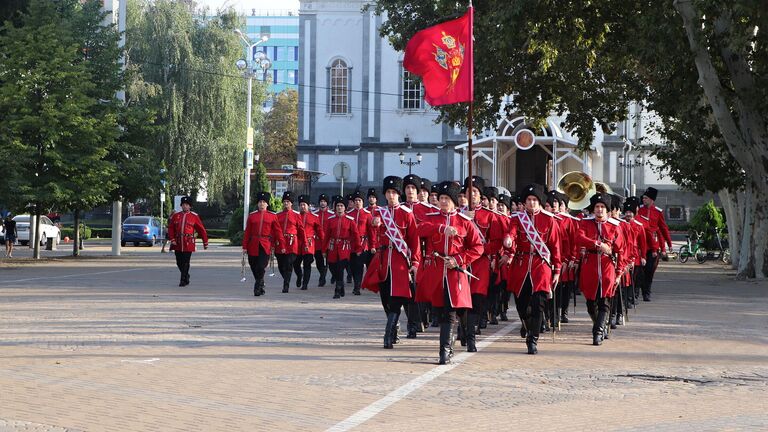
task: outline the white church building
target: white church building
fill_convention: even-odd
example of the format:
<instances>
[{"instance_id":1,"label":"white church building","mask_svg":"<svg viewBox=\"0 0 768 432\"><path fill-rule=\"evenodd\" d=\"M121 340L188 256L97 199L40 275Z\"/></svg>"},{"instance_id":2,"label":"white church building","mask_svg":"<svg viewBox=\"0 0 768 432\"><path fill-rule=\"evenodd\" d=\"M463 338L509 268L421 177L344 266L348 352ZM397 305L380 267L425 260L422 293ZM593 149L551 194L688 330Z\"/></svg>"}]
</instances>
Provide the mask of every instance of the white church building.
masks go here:
<instances>
[{"instance_id":1,"label":"white church building","mask_svg":"<svg viewBox=\"0 0 768 432\"><path fill-rule=\"evenodd\" d=\"M343 185L345 195L358 186L362 190L372 186L379 189L383 178L388 175L407 175L409 171L433 181L450 179L461 180L466 176L468 159L466 131L436 122L437 112L424 102L422 89L402 67L403 53L395 50L378 32L384 18L364 9L365 0L301 0L299 14L299 101L297 158L307 169L324 173L312 187L313 199L320 193L339 194ZM473 146L474 173L483 176L488 183L514 191L532 181L553 186L561 175L569 171L583 171L608 184L619 194L640 193L649 185L661 190L657 204L666 210L670 223L687 221L694 210L706 200L681 190L669 179L661 177L654 171L650 148L658 139L645 133L643 125L649 119L650 113L640 112L633 106L630 110L630 119L620 124L612 134L604 134L599 127L589 151L583 154L576 151L577 140L561 127L562 118L550 117L545 128L529 128L523 115L513 115L500 121L495 130L477 131ZM515 145L514 137L521 129L531 129L536 136L536 144L527 149ZM401 163L400 152L405 162L421 162L410 166Z\"/></svg>"}]
</instances>

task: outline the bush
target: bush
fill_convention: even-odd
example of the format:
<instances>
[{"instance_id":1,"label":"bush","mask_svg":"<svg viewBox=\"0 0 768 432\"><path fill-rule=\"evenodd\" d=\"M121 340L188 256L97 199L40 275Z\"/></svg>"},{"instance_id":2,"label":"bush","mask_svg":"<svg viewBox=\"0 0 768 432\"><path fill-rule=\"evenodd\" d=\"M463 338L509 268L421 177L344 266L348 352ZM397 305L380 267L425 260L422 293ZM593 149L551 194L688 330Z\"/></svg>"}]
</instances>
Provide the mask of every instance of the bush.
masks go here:
<instances>
[{"instance_id":1,"label":"bush","mask_svg":"<svg viewBox=\"0 0 768 432\"><path fill-rule=\"evenodd\" d=\"M677 224L668 224L669 231L687 232L691 229L690 224L686 223L681 223Z\"/></svg>"},{"instance_id":2,"label":"bush","mask_svg":"<svg viewBox=\"0 0 768 432\"><path fill-rule=\"evenodd\" d=\"M228 230L222 229L206 229L207 233L209 237L209 238L213 238L220 239L227 238L229 237Z\"/></svg>"},{"instance_id":3,"label":"bush","mask_svg":"<svg viewBox=\"0 0 768 432\"><path fill-rule=\"evenodd\" d=\"M82 240L86 240L91 238L93 233L91 228L84 224L81 224L81 234ZM70 239L74 239L74 228L61 228L61 238L69 237Z\"/></svg>"},{"instance_id":4,"label":"bush","mask_svg":"<svg viewBox=\"0 0 768 432\"><path fill-rule=\"evenodd\" d=\"M111 228L95 228L91 230L92 232L92 238L111 238L112 234L112 232Z\"/></svg>"},{"instance_id":5,"label":"bush","mask_svg":"<svg viewBox=\"0 0 768 432\"><path fill-rule=\"evenodd\" d=\"M243 231L239 231L230 236L230 241L231 245L235 246L239 246L242 245L243 237L244 233Z\"/></svg>"},{"instance_id":6,"label":"bush","mask_svg":"<svg viewBox=\"0 0 768 432\"><path fill-rule=\"evenodd\" d=\"M721 213L714 204L712 199L699 209L692 218L690 224L690 229L704 233L703 238L705 243L710 244L714 243L716 230L722 230L725 226L725 224Z\"/></svg>"}]
</instances>

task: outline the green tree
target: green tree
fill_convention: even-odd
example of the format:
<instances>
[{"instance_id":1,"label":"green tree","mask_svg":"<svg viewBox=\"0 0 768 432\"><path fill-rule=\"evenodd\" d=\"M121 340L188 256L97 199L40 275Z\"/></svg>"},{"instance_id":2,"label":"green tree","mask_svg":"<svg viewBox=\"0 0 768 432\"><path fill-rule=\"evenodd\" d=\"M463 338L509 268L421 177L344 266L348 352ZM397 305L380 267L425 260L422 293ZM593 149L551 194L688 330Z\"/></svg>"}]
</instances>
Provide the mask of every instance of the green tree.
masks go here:
<instances>
[{"instance_id":1,"label":"green tree","mask_svg":"<svg viewBox=\"0 0 768 432\"><path fill-rule=\"evenodd\" d=\"M296 151L298 139L298 92L294 90L286 90L276 95L272 109L266 114L263 125L263 131L265 143L261 152L261 156L266 166L278 167L284 164L295 165L297 156Z\"/></svg>"},{"instance_id":2,"label":"green tree","mask_svg":"<svg viewBox=\"0 0 768 432\"><path fill-rule=\"evenodd\" d=\"M0 33L0 112L5 113L0 120L0 168L6 179L0 186L0 197L18 209L30 203L38 216L48 209L73 209L95 205L105 200L113 186L114 167L105 159L118 133L116 108L112 101L114 88L118 82L116 35L114 29L101 27L101 14L96 2L59 1L30 0L28 12L21 15L19 26L8 20ZM39 244L35 243L35 256L39 258Z\"/></svg>"},{"instance_id":3,"label":"green tree","mask_svg":"<svg viewBox=\"0 0 768 432\"><path fill-rule=\"evenodd\" d=\"M714 242L716 231L722 230L725 226L725 223L722 215L711 199L710 201L700 208L697 211L691 219L690 225L692 229L704 233L703 239L710 248Z\"/></svg>"},{"instance_id":4,"label":"green tree","mask_svg":"<svg viewBox=\"0 0 768 432\"><path fill-rule=\"evenodd\" d=\"M631 101L645 101L648 108L658 111L662 118L659 127L664 138L674 141L672 149L657 153L663 160L690 161L690 149L695 148L693 164L673 166L670 172L691 190L734 190L743 184L743 192L737 195L738 217L728 216L729 223L737 224L739 251L739 277L764 277L768 272L768 140L766 124L768 97L768 38L765 31L766 9L753 0L681 0L659 3L614 0L561 2L553 0L527 3L493 0L477 4L475 20L475 117L481 126L494 126L500 115L514 111L523 112L536 124L551 113L567 113L565 127L575 131L583 150L591 144L595 125L611 130L614 123L626 117L626 108ZM465 4L442 0L415 3L406 0L378 0L376 10L387 13L388 21L380 28L398 50L418 30L465 11ZM464 124L467 106L458 105L441 108L441 120ZM509 104L503 95L516 94ZM722 183L716 177L728 177Z\"/></svg>"},{"instance_id":5,"label":"green tree","mask_svg":"<svg viewBox=\"0 0 768 432\"><path fill-rule=\"evenodd\" d=\"M136 99L152 116L157 130L152 132L151 146L156 164L163 160L167 165L168 186L170 194L187 193L197 189L205 182L209 198L220 201L226 189L242 185L242 155L245 139L245 80L238 74L235 64L243 55L243 49L233 30L240 27L240 19L231 11L219 12L218 16L195 18L190 4L167 0L148 1L132 0L129 4L129 26L127 32L128 67L139 75L134 82L139 92L149 91ZM253 94L254 106L258 106L263 98L263 87L255 84ZM258 110L254 110L257 125L260 120Z\"/></svg>"},{"instance_id":6,"label":"green tree","mask_svg":"<svg viewBox=\"0 0 768 432\"><path fill-rule=\"evenodd\" d=\"M251 200L250 198L252 208L255 208L257 194L261 192L266 192L271 193L271 188L270 183L267 177L267 171L263 163L257 162L254 167L253 171L253 175L254 179L251 188Z\"/></svg>"}]
</instances>

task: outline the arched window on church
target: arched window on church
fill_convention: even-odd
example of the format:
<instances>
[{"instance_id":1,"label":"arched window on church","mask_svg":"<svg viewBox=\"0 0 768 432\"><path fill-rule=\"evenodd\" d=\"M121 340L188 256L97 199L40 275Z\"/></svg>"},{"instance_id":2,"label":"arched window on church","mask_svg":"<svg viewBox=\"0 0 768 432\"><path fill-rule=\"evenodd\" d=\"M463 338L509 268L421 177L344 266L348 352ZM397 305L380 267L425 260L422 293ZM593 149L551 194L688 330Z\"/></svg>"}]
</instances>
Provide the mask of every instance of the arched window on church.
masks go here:
<instances>
[{"instance_id":1,"label":"arched window on church","mask_svg":"<svg viewBox=\"0 0 768 432\"><path fill-rule=\"evenodd\" d=\"M337 59L332 62L328 72L329 78L329 88L328 113L332 115L345 115L350 113L350 69L345 61Z\"/></svg>"}]
</instances>

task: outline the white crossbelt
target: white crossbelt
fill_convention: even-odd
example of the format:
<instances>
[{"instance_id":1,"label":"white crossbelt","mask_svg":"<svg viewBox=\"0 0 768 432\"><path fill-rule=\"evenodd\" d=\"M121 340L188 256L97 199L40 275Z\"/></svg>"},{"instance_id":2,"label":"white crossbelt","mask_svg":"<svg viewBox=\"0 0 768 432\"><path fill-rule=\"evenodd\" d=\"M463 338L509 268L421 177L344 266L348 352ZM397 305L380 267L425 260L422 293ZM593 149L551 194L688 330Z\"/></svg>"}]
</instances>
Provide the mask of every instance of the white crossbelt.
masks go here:
<instances>
[{"instance_id":1,"label":"white crossbelt","mask_svg":"<svg viewBox=\"0 0 768 432\"><path fill-rule=\"evenodd\" d=\"M523 212L518 213L518 217L524 229L527 238L534 248L544 261L551 265L550 260L550 252L539 233L535 228L527 212L523 211Z\"/></svg>"},{"instance_id":2,"label":"white crossbelt","mask_svg":"<svg viewBox=\"0 0 768 432\"><path fill-rule=\"evenodd\" d=\"M388 207L379 207L379 210L386 229L386 234L390 241L395 247L399 253L401 253L407 260L409 256L408 246L402 236L400 230L396 227L392 213L390 213Z\"/></svg>"}]
</instances>

